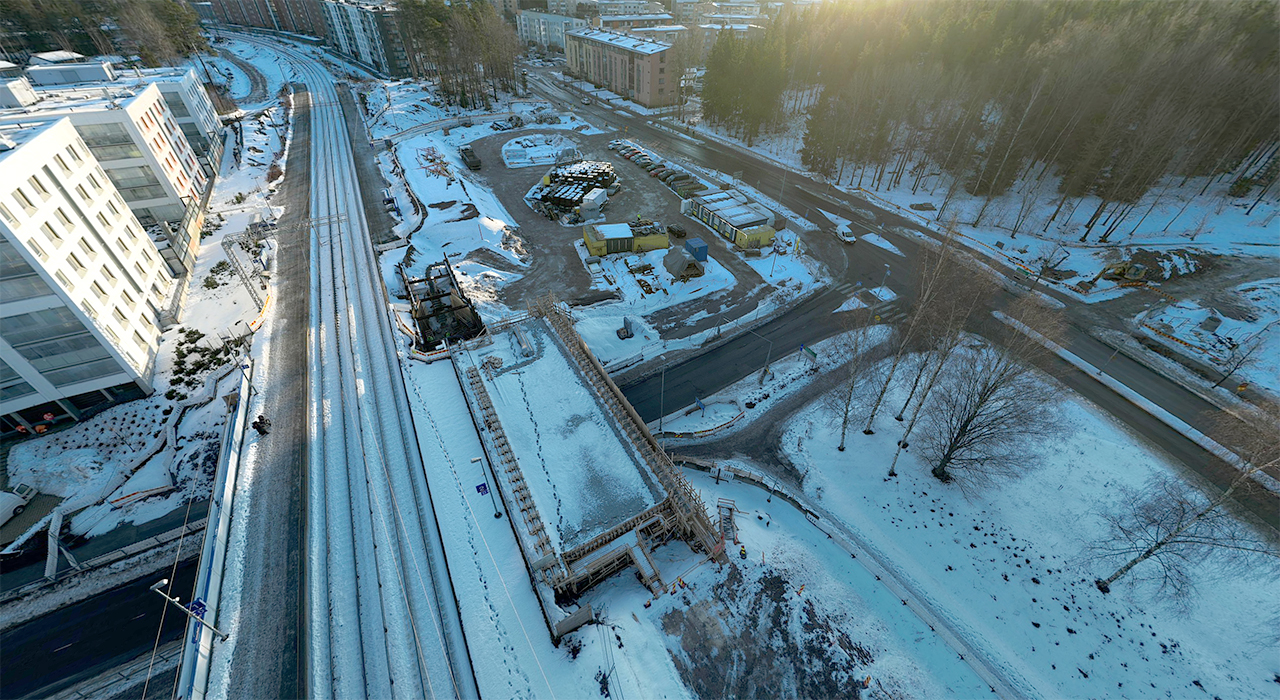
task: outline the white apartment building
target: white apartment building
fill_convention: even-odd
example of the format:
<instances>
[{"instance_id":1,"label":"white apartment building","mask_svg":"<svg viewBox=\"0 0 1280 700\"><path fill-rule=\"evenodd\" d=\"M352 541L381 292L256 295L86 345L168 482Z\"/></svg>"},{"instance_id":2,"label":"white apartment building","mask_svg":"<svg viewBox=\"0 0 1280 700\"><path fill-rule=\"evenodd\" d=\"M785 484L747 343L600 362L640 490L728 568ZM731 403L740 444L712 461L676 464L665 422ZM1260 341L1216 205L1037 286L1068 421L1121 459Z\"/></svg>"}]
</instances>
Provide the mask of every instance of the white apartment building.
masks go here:
<instances>
[{"instance_id":1,"label":"white apartment building","mask_svg":"<svg viewBox=\"0 0 1280 700\"><path fill-rule=\"evenodd\" d=\"M151 229L175 276L191 269L199 243L199 231L203 223L201 200L211 178L200 166L195 153L156 84L128 86L112 83L86 87L36 89L38 102L0 112L0 123L24 124L68 118L139 221Z\"/></svg>"},{"instance_id":2,"label":"white apartment building","mask_svg":"<svg viewBox=\"0 0 1280 700\"><path fill-rule=\"evenodd\" d=\"M175 284L156 249L68 116L35 123L0 125L0 430L40 431L53 421L77 417L94 406L151 393L150 379L161 332L157 315Z\"/></svg>"},{"instance_id":3,"label":"white apartment building","mask_svg":"<svg viewBox=\"0 0 1280 700\"><path fill-rule=\"evenodd\" d=\"M38 101L43 88L54 86L58 89L95 87L131 89L141 89L152 83L160 89L162 97L207 175L213 176L222 150L221 132L223 126L194 68L165 67L150 69L133 69L123 72L116 71L109 63L98 62L27 68L26 77L36 86L33 97ZM0 103L0 106L19 106Z\"/></svg>"}]
</instances>

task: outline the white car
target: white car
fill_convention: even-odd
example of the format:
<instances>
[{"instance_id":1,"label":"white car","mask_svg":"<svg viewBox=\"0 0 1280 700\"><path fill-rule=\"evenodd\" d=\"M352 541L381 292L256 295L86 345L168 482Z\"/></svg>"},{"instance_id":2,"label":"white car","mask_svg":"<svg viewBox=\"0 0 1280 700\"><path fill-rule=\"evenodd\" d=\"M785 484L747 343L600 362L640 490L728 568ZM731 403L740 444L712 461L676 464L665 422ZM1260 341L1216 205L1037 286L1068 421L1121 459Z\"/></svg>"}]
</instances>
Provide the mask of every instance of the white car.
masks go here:
<instances>
[{"instance_id":1,"label":"white car","mask_svg":"<svg viewBox=\"0 0 1280 700\"><path fill-rule=\"evenodd\" d=\"M10 492L0 492L0 525L6 523L13 517L22 513L27 505L37 493L36 489L26 484L19 484Z\"/></svg>"}]
</instances>

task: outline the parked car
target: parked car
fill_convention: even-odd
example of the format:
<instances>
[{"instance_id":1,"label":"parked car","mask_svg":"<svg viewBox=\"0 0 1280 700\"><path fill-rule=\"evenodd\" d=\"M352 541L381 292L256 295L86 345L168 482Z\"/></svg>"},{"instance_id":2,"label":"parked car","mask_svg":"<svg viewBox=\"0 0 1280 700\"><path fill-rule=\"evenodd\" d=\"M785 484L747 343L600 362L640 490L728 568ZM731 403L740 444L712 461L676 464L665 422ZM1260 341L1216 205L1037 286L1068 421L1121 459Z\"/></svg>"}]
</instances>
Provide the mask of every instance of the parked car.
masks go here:
<instances>
[{"instance_id":1,"label":"parked car","mask_svg":"<svg viewBox=\"0 0 1280 700\"><path fill-rule=\"evenodd\" d=\"M650 177L660 177L664 173L668 172L670 169L664 166L660 166L650 171Z\"/></svg>"},{"instance_id":2,"label":"parked car","mask_svg":"<svg viewBox=\"0 0 1280 700\"><path fill-rule=\"evenodd\" d=\"M586 105L590 105L591 101L589 97L584 96L581 101L582 101L582 104Z\"/></svg>"},{"instance_id":3,"label":"parked car","mask_svg":"<svg viewBox=\"0 0 1280 700\"><path fill-rule=\"evenodd\" d=\"M12 491L0 492L0 525L6 523L13 517L22 513L28 504L37 493L35 488L25 484L19 484Z\"/></svg>"}]
</instances>

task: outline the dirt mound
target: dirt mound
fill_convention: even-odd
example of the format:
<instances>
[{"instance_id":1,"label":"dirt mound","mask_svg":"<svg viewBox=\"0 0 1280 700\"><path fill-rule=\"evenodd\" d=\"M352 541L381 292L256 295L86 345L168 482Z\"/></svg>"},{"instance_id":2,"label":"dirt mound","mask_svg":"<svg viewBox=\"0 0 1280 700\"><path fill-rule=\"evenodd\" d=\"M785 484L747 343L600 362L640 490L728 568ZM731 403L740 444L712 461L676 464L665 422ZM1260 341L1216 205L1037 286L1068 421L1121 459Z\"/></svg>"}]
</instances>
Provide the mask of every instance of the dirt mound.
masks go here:
<instances>
[{"instance_id":1,"label":"dirt mound","mask_svg":"<svg viewBox=\"0 0 1280 700\"><path fill-rule=\"evenodd\" d=\"M1182 249L1170 250L1154 250L1138 248L1133 250L1129 256L1129 260L1147 267L1146 279L1150 281L1159 280L1171 280L1188 277L1210 271L1216 266L1218 256L1200 251Z\"/></svg>"}]
</instances>

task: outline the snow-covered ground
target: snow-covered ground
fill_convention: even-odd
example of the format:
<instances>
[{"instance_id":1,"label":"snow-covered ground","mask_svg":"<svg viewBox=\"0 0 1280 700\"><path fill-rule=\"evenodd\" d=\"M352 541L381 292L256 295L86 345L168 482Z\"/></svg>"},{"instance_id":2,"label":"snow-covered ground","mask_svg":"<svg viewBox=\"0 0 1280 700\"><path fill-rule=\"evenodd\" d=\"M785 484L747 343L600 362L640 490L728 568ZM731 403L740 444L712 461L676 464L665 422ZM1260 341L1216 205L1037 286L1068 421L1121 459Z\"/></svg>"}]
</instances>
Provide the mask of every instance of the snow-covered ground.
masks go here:
<instances>
[{"instance_id":1,"label":"snow-covered ground","mask_svg":"<svg viewBox=\"0 0 1280 700\"><path fill-rule=\"evenodd\" d=\"M515 138L504 144L501 151L504 163L508 168L522 168L540 165L544 166L554 164L558 155L564 150L574 148L575 144L570 140L560 135L538 135Z\"/></svg>"},{"instance_id":2,"label":"snow-covered ground","mask_svg":"<svg viewBox=\"0 0 1280 700\"><path fill-rule=\"evenodd\" d=\"M591 604L598 621L564 637L558 648L552 645L506 514L493 519L493 501L475 487L492 481L483 464L470 461L483 453L451 366L410 362L404 366L424 461L441 521L450 523L443 533L473 659L490 659L477 676L483 697L622 697L679 698L757 692L770 696L847 695L851 680L870 674L885 691L912 697L977 697L987 690L967 666L847 553L791 505L753 486L721 481L693 472L687 476L706 502L729 497L737 502L739 533L749 556L719 568L677 541L657 549L654 560L672 593L655 599L628 568L585 593L578 602Z\"/></svg>"},{"instance_id":3,"label":"snow-covered ground","mask_svg":"<svg viewBox=\"0 0 1280 700\"><path fill-rule=\"evenodd\" d=\"M1274 396L1280 394L1280 297L1280 277L1242 284L1203 299L1190 299L1162 305L1141 314L1137 320L1146 329L1157 331L1146 334L1173 350L1210 364L1224 371L1232 369L1243 359L1243 364L1235 374L1236 381L1245 381L1267 388Z\"/></svg>"},{"instance_id":4,"label":"snow-covered ground","mask_svg":"<svg viewBox=\"0 0 1280 700\"><path fill-rule=\"evenodd\" d=\"M909 377L892 386L872 436L850 427L847 451L838 452L840 417L819 399L788 420L780 447L804 478L804 496L839 519L935 609L996 665L1021 693L1041 697L1275 697L1275 620L1280 613L1269 572L1237 568L1226 576L1209 562L1190 566L1196 593L1182 606L1139 581L1141 570L1116 584L1106 597L1091 582L1115 567L1088 557L1087 545L1106 536L1102 515L1118 507L1121 487L1141 488L1152 475L1167 474L1195 480L1084 400L1064 398L1055 409L1062 434L1048 443L1026 445L1027 472L1020 478L967 494L934 480L910 449L898 460L896 480L885 477L903 426L891 417L904 398ZM703 401L740 400L761 392L754 376ZM750 429L750 420L742 420L732 430Z\"/></svg>"}]
</instances>

